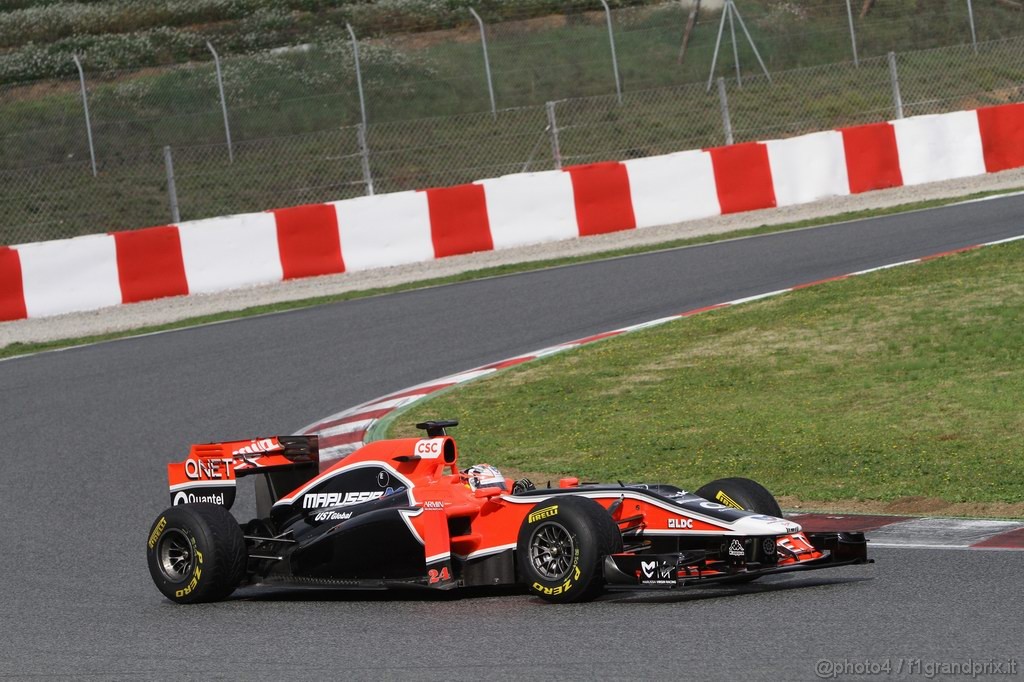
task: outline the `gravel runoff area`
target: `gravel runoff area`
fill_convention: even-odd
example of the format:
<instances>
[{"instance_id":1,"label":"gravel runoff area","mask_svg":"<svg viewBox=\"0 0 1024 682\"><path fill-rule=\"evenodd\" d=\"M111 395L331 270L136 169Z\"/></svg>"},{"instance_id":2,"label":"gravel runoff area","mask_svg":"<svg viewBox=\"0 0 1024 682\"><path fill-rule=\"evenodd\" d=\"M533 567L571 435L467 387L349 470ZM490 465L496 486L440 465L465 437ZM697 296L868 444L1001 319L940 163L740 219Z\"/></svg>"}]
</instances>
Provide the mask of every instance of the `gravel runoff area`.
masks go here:
<instances>
[{"instance_id":1,"label":"gravel runoff area","mask_svg":"<svg viewBox=\"0 0 1024 682\"><path fill-rule=\"evenodd\" d=\"M981 192L1024 188L1024 168L999 173L915 186L876 191L845 197L837 197L802 205L722 216L639 230L632 230L525 247L448 257L430 262L290 281L218 293L175 297L58 316L0 323L0 348L15 342L41 342L117 332L173 322L193 317L243 309L254 306L391 286L446 276L501 265L583 255L712 234L724 234L741 229L788 223L860 210L877 209L930 200L959 197Z\"/></svg>"}]
</instances>

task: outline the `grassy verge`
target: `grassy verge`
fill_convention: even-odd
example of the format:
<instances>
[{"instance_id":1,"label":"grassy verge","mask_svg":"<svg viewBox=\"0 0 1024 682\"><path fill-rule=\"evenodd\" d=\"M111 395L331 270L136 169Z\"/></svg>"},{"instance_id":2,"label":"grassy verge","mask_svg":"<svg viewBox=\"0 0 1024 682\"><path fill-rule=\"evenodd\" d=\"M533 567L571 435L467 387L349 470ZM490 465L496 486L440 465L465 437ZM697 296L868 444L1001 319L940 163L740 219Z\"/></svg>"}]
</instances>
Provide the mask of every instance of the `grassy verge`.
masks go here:
<instances>
[{"instance_id":1,"label":"grassy verge","mask_svg":"<svg viewBox=\"0 0 1024 682\"><path fill-rule=\"evenodd\" d=\"M721 234L709 235L669 241L657 244L643 245L578 256L523 263L517 263L465 272L446 277L429 279L385 288L377 288L252 307L245 309L189 318L167 324L147 326L117 332L36 343L10 343L0 348L0 359L40 352L225 321L310 307L359 298L493 277L546 268L624 256L796 229L938 207L949 204L1001 194L1017 190L1003 190L977 193L964 197L910 203L894 207L848 212L777 225L768 225Z\"/></svg>"},{"instance_id":2,"label":"grassy verge","mask_svg":"<svg viewBox=\"0 0 1024 682\"><path fill-rule=\"evenodd\" d=\"M417 405L393 424L392 435L412 434L411 424L429 418L458 418L463 458L543 474L575 473L586 479L664 481L692 488L718 476L741 475L759 480L779 495L814 501L927 499L953 503L1020 505L1024 500L1024 465L1018 437L1024 427L1019 400L1024 391L1024 244L1013 243L918 265L885 271L703 315L607 341L516 368Z\"/></svg>"}]
</instances>

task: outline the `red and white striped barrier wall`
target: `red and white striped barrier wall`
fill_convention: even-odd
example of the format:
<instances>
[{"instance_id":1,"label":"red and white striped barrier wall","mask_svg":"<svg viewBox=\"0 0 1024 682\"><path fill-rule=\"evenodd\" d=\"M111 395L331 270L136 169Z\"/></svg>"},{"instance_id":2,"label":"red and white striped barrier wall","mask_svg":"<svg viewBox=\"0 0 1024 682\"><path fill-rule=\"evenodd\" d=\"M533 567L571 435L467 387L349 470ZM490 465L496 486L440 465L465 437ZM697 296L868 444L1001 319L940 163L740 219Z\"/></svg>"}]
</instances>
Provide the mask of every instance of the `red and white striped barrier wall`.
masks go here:
<instances>
[{"instance_id":1,"label":"red and white striped barrier wall","mask_svg":"<svg viewBox=\"0 0 1024 682\"><path fill-rule=\"evenodd\" d=\"M140 230L0 248L0 321L60 314L177 295L207 293L291 279L427 261L446 256L513 247L654 226L745 211L812 202L822 198L951 179L1024 166L1024 103L968 111L917 117L767 141L637 159L569 167L563 170L511 175L453 187L404 192L195 221Z\"/></svg>"}]
</instances>

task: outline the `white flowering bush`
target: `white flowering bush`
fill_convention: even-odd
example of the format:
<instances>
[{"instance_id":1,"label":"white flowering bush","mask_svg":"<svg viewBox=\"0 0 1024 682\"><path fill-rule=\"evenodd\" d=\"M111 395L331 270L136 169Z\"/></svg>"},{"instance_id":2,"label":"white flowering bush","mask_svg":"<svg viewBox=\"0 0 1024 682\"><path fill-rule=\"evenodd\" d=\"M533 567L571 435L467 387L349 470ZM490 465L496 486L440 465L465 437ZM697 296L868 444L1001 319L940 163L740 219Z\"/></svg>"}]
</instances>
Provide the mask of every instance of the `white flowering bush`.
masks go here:
<instances>
[{"instance_id":1,"label":"white flowering bush","mask_svg":"<svg viewBox=\"0 0 1024 682\"><path fill-rule=\"evenodd\" d=\"M788 27L793 22L805 21L810 15L810 9L798 2L791 0L774 0L765 4L766 13L760 23L771 28Z\"/></svg>"},{"instance_id":2,"label":"white flowering bush","mask_svg":"<svg viewBox=\"0 0 1024 682\"><path fill-rule=\"evenodd\" d=\"M248 107L297 98L314 96L326 91L344 91L353 92L356 84L355 61L350 40L338 32L324 29L317 34L318 42L293 50L258 53L224 60L223 73L227 97L232 106ZM371 87L375 84L386 84L395 97L404 95L402 83L427 80L437 75L433 65L421 55L411 55L383 41L363 41L360 46L360 57L364 86Z\"/></svg>"},{"instance_id":3,"label":"white flowering bush","mask_svg":"<svg viewBox=\"0 0 1024 682\"><path fill-rule=\"evenodd\" d=\"M0 83L74 74L71 54L85 55L93 67L122 69L208 58L204 42L209 39L223 52L245 52L314 41L325 26L344 32L345 23L351 23L361 38L396 32L444 28L473 22L467 7L475 7L488 21L589 8L600 8L600 0L165 0L161 2L140 2L136 0L99 0L72 2L45 0L14 0L12 10L0 12L0 50ZM655 3L665 0L610 0L611 7Z\"/></svg>"},{"instance_id":4,"label":"white flowering bush","mask_svg":"<svg viewBox=\"0 0 1024 682\"><path fill-rule=\"evenodd\" d=\"M74 75L76 71L71 55L77 54L90 70L107 70L144 67L183 61L205 52L205 39L201 34L168 28L158 28L150 31L100 36L79 36L48 44L29 43L18 50L0 55L0 82L22 81L48 77Z\"/></svg>"},{"instance_id":5,"label":"white flowering bush","mask_svg":"<svg viewBox=\"0 0 1024 682\"><path fill-rule=\"evenodd\" d=\"M243 18L258 8L252 0L169 0L162 2L139 2L135 0L109 0L105 2L59 2L0 13L0 47L18 46L30 42L50 42L77 35L94 35L124 33L160 27L181 26Z\"/></svg>"}]
</instances>

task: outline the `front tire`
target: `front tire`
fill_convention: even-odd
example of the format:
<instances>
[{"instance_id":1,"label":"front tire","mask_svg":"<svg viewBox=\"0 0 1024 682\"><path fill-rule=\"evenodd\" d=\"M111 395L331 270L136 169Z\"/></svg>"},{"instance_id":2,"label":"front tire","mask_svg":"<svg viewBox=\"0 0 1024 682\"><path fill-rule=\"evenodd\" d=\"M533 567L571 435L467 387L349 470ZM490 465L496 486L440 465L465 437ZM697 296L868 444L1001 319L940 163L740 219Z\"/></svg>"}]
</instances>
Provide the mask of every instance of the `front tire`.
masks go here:
<instances>
[{"instance_id":1,"label":"front tire","mask_svg":"<svg viewBox=\"0 0 1024 682\"><path fill-rule=\"evenodd\" d=\"M170 507L161 514L151 527L147 545L147 561L154 584L170 600L181 604L219 601L227 597L238 587L245 575L247 560L247 553L242 530L230 512L220 506L206 503L196 503Z\"/></svg>"},{"instance_id":2,"label":"front tire","mask_svg":"<svg viewBox=\"0 0 1024 682\"><path fill-rule=\"evenodd\" d=\"M768 490L753 480L737 477L714 480L699 489L694 493L708 500L736 508L757 513L782 518L782 512L778 502ZM737 578L732 582L739 583L747 583L757 580L759 576L755 575Z\"/></svg>"},{"instance_id":3,"label":"front tire","mask_svg":"<svg viewBox=\"0 0 1024 682\"><path fill-rule=\"evenodd\" d=\"M518 536L517 551L520 576L532 592L548 602L567 603L589 600L599 594L604 585L602 564L605 556L622 551L622 538L618 527L605 508L590 499L574 496L564 496L536 504L524 520Z\"/></svg>"},{"instance_id":4,"label":"front tire","mask_svg":"<svg viewBox=\"0 0 1024 682\"><path fill-rule=\"evenodd\" d=\"M782 511L777 501L769 491L758 483L750 479L734 477L716 480L709 483L697 490L695 494L708 500L736 508L776 517L782 517Z\"/></svg>"}]
</instances>

